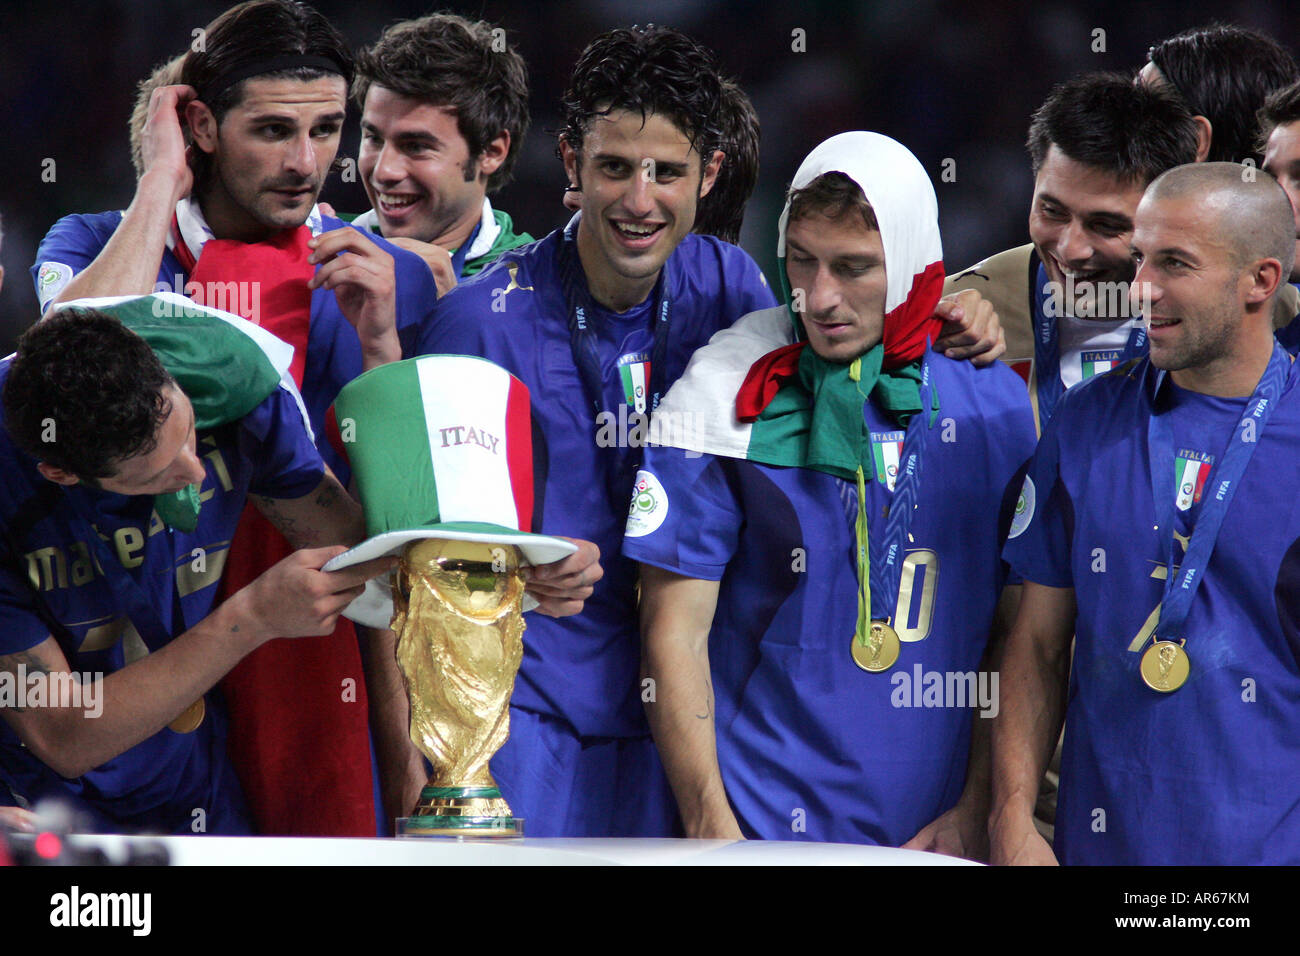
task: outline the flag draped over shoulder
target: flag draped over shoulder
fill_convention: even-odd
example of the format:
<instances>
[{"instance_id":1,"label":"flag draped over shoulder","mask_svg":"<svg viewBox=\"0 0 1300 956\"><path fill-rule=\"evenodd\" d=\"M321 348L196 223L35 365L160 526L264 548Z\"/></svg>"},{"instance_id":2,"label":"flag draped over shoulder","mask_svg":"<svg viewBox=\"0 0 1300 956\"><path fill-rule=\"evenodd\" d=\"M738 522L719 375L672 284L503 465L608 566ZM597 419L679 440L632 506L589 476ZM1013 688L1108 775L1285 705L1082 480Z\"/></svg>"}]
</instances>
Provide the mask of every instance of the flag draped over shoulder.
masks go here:
<instances>
[{"instance_id":1,"label":"flag draped over shoulder","mask_svg":"<svg viewBox=\"0 0 1300 956\"><path fill-rule=\"evenodd\" d=\"M745 316L730 328L719 332L695 354L682 378L668 391L652 418L648 439L657 444L777 465L818 468L848 479L863 464L870 464L871 448L861 409L869 396L902 424L919 409L919 361L938 327L934 312L943 284L942 251L937 222L937 203L928 176L910 151L892 139L870 132L849 132L828 139L809 155L793 178L792 189L801 189L826 172L841 172L859 185L876 215L885 254L887 281L883 341L851 364L822 361L804 344L801 318L793 309L785 265L785 238L790 206L788 202L779 221L778 258L786 305Z\"/></svg>"},{"instance_id":2,"label":"flag draped over shoulder","mask_svg":"<svg viewBox=\"0 0 1300 956\"><path fill-rule=\"evenodd\" d=\"M792 182L792 190L803 189L824 173L841 173L858 185L874 212L884 249L887 285L881 341L848 363L828 362L807 346L786 270L786 233L791 209L788 199L779 221L778 255L781 287L788 305L745 316L731 328L719 332L699 351L656 410L647 435L651 443L780 466L813 468L856 483L858 511L855 529L859 588L857 635L864 644L871 618L865 476L874 472L873 450L863 405L871 400L902 427L921 409L922 358L940 323L934 316L944 278L936 199L927 174L909 150L890 138L872 132L848 132L824 141L803 161ZM933 394L928 426L936 419L938 395Z\"/></svg>"}]
</instances>

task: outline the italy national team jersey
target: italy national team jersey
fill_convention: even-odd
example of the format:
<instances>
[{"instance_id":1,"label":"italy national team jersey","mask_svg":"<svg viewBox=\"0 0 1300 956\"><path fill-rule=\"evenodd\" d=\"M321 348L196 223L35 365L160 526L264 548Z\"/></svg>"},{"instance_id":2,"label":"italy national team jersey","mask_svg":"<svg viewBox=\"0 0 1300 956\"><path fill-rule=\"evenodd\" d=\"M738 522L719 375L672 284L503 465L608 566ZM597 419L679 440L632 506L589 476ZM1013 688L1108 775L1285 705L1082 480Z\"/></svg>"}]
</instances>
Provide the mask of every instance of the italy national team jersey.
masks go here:
<instances>
[{"instance_id":1,"label":"italy national team jersey","mask_svg":"<svg viewBox=\"0 0 1300 956\"><path fill-rule=\"evenodd\" d=\"M538 482L533 531L591 540L599 546L604 575L580 615L559 619L530 614L512 706L562 718L582 737L623 737L648 734L637 682L639 662L635 564L619 556L629 492L640 459L644 425L637 426L636 409L654 400L645 392L651 379L661 380L650 366L654 348L654 295L622 315L594 306L588 318L595 339L605 412L598 427L571 345L569 308L557 259L564 236L558 230L538 242L504 254L490 269L456 287L439 301L432 320L419 338L417 353L477 354L501 365L528 386L533 406L535 472ZM712 238L688 234L665 263L664 297L669 300L671 318L663 388L679 378L693 351L744 313L773 305L773 297L755 262L741 249Z\"/></svg>"},{"instance_id":2,"label":"italy national team jersey","mask_svg":"<svg viewBox=\"0 0 1300 956\"><path fill-rule=\"evenodd\" d=\"M333 291L319 288L312 293L304 376L299 385L322 455L346 487L350 473L345 456L330 442L333 429L327 426L326 414L341 388L362 372L363 363L358 336L339 308ZM57 222L41 242L31 271L42 308L77 274L93 262L119 226L123 213L115 211L96 214L67 216ZM397 329L405 353L413 344L419 328L438 298L431 272L420 258L389 243L378 235L370 236L380 247L394 256L397 287ZM185 294L189 275L172 249L164 249L154 290ZM339 219L321 216L320 231L326 231L348 225ZM237 303L209 299L207 304L240 314ZM241 287L229 292L243 304L249 303L252 292Z\"/></svg>"},{"instance_id":3,"label":"italy national team jersey","mask_svg":"<svg viewBox=\"0 0 1300 956\"><path fill-rule=\"evenodd\" d=\"M1171 693L1154 692L1139 677L1139 659L1151 642L1167 577L1151 480L1153 466L1173 497L1177 563L1216 484L1215 469L1242 417L1245 400L1216 398L1182 390L1167 380L1155 397L1156 370L1144 359L1073 389L1058 407L1035 455L1005 554L1014 569L1031 582L1074 589L1077 602L1076 642L1070 679L1056 836L1056 855L1066 864L1300 864L1300 631L1300 398L1294 366L1228 509L1183 629L1191 671L1186 683ZM1170 419L1172 460L1151 463L1147 427L1154 407Z\"/></svg>"},{"instance_id":4,"label":"italy national team jersey","mask_svg":"<svg viewBox=\"0 0 1300 956\"><path fill-rule=\"evenodd\" d=\"M921 485L903 566L893 624L903 644L900 658L887 673L865 673L851 658L858 594L855 557L856 484L812 469L786 468L663 447L647 449L624 545L625 556L684 576L722 582L709 640L718 756L727 795L746 834L763 838L899 845L956 803L965 782L971 725L980 693L979 665L1005 576L999 553L1019 485L1019 473L1034 448L1034 424L1022 381L1005 365L980 370L929 352L926 359L940 407L925 447ZM866 476L869 534L882 533L898 472L898 455L906 432L868 403L865 414L876 468ZM914 417L907 429L924 428L925 413ZM986 694L991 717L996 695Z\"/></svg>"},{"instance_id":5,"label":"italy national team jersey","mask_svg":"<svg viewBox=\"0 0 1300 956\"><path fill-rule=\"evenodd\" d=\"M48 511L20 543L20 565L67 634L56 636L72 672L109 674L160 648L209 614L233 534L248 493L283 498L297 498L312 491L323 479L323 462L305 430L297 403L280 387L242 420L198 435L198 453L207 471L197 527L192 533L169 529L158 519L151 496L123 496L82 485L59 489ZM195 810L203 810L203 832L248 833L239 787L225 757L224 724L216 695L209 695L205 721L189 735L165 729L76 780L63 780L25 749L7 722L0 722L0 781L31 802L51 794L72 799L94 816L99 827L129 831L144 827L174 832L194 832ZM7 569L0 576L0 656L33 648L51 634L37 611L32 587ZM0 428L0 515L7 528L33 507L33 496L48 483L36 470L36 462L18 450Z\"/></svg>"}]
</instances>

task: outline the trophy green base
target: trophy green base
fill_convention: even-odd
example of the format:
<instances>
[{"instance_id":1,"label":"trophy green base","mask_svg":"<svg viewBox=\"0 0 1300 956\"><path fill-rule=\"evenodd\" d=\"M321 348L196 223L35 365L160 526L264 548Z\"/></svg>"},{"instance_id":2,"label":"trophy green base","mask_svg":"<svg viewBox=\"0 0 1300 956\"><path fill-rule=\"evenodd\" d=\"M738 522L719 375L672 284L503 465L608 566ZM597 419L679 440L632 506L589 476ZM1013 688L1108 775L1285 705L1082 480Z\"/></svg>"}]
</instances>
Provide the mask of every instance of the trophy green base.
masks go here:
<instances>
[{"instance_id":1,"label":"trophy green base","mask_svg":"<svg viewBox=\"0 0 1300 956\"><path fill-rule=\"evenodd\" d=\"M422 791L419 803L410 817L397 817L395 831L398 838L450 837L455 838L515 838L524 836L524 819L513 816L508 805L496 787L426 787Z\"/></svg>"}]
</instances>

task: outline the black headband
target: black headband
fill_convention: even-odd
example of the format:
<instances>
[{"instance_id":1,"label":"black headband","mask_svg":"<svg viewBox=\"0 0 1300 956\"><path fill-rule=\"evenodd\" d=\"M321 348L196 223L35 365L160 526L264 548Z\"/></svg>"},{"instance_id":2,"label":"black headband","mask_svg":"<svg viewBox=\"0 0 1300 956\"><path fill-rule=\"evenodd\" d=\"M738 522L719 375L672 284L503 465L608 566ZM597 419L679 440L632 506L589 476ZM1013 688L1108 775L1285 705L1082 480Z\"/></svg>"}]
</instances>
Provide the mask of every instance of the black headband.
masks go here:
<instances>
[{"instance_id":1,"label":"black headband","mask_svg":"<svg viewBox=\"0 0 1300 956\"><path fill-rule=\"evenodd\" d=\"M220 76L206 87L201 98L207 101L215 100L220 94L232 86L246 79L266 74L301 68L310 68L345 77L344 70L336 61L328 57L303 54L292 54L259 59L245 64Z\"/></svg>"}]
</instances>

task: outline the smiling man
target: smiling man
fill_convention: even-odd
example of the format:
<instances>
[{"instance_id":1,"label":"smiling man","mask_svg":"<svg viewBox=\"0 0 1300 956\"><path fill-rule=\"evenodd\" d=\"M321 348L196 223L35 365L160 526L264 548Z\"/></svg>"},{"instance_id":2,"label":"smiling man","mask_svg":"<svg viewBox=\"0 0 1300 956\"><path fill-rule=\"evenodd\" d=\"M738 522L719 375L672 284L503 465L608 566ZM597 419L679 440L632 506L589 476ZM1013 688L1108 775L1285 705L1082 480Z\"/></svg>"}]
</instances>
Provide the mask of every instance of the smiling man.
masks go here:
<instances>
[{"instance_id":1,"label":"smiling man","mask_svg":"<svg viewBox=\"0 0 1300 956\"><path fill-rule=\"evenodd\" d=\"M1004 365L981 369L943 357L928 346L937 324L932 315L943 282L936 199L924 168L904 146L882 135L861 131L834 136L813 150L795 174L777 240L790 304L744 317L697 353L655 414L650 446L638 475L623 552L642 563L643 675L657 691L645 704L689 837L737 839L740 837L904 845L981 858L988 801L989 721L972 715L986 646L995 654L1001 628L994 626L1006 573L997 556L1011 514L1020 469L1032 451L1034 427L1021 381ZM961 701L922 694L921 683L973 688ZM1009 620L1019 589L1006 593L999 621Z\"/></svg>"},{"instance_id":2,"label":"smiling man","mask_svg":"<svg viewBox=\"0 0 1300 956\"><path fill-rule=\"evenodd\" d=\"M1145 336L1129 304L1128 285L1134 273L1128 246L1136 207L1147 184L1163 171L1196 158L1196 127L1189 112L1169 93L1140 86L1120 74L1088 73L1057 87L1033 116L1027 141L1035 178L1029 221L1031 244L997 254L950 278L944 291L974 288L993 303L1006 331L1008 352L1002 357L1026 379L1041 431L1065 389L1145 350Z\"/></svg>"},{"instance_id":3,"label":"smiling man","mask_svg":"<svg viewBox=\"0 0 1300 956\"><path fill-rule=\"evenodd\" d=\"M673 832L673 804L641 710L636 623L636 566L618 555L630 487L640 458L646 415L684 367L692 351L742 314L771 304L773 298L756 264L738 247L691 233L699 199L711 189L722 157L717 149L720 84L712 55L692 39L665 27L614 30L594 40L581 54L563 99L565 125L559 148L570 183L581 187L581 211L566 228L501 257L492 267L443 296L419 341L419 352L480 355L500 364L527 384L534 399L536 473L545 483L537 498L538 531L594 540L610 562L581 616L531 622L511 707L511 736L491 765L503 793L534 836L663 836Z\"/></svg>"},{"instance_id":4,"label":"smiling man","mask_svg":"<svg viewBox=\"0 0 1300 956\"><path fill-rule=\"evenodd\" d=\"M487 195L507 184L529 125L527 71L521 55L506 46L504 30L484 21L471 21L453 14L440 13L392 25L375 44L359 53L353 93L362 109L362 137L358 165L372 209L353 222L423 257L434 273L441 294L463 277L478 273L505 251L532 241L531 235L514 233L511 217L493 207Z\"/></svg>"},{"instance_id":5,"label":"smiling man","mask_svg":"<svg viewBox=\"0 0 1300 956\"><path fill-rule=\"evenodd\" d=\"M1293 266L1296 232L1287 196L1269 174L1246 176L1237 164L1213 163L1174 168L1151 183L1138 208L1132 244L1138 267L1135 279L1150 325L1150 355L1096 377L1065 397L1044 433L1029 471L1005 556L1026 585L1002 668L1009 693L994 728L994 806L989 821L994 862L1124 865L1236 865L1300 863L1300 813L1292 787L1279 784L1279 768L1293 768L1300 717L1300 633L1297 628L1300 528L1295 502L1300 480L1300 395L1294 363L1272 335L1272 300ZM1036 832L1031 817L1039 777L1063 719L1066 729L1054 852Z\"/></svg>"}]
</instances>

